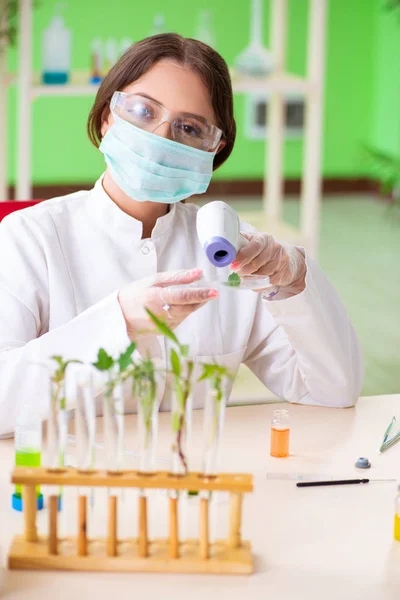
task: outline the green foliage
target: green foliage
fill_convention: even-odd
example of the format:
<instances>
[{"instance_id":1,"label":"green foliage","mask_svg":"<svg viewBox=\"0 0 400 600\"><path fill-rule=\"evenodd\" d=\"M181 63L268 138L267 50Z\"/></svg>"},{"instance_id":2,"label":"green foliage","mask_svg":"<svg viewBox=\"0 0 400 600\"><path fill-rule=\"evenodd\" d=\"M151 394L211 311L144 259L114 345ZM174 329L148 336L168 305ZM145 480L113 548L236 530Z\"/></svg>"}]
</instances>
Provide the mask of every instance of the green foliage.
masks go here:
<instances>
[{"instance_id":1,"label":"green foliage","mask_svg":"<svg viewBox=\"0 0 400 600\"><path fill-rule=\"evenodd\" d=\"M150 440L151 422L154 407L157 397L157 391L156 374L154 364L150 358L146 358L134 363L126 375L132 378L132 390L133 394L137 399L140 404L141 410L146 432L145 447L147 447Z\"/></svg>"},{"instance_id":2,"label":"green foliage","mask_svg":"<svg viewBox=\"0 0 400 600\"><path fill-rule=\"evenodd\" d=\"M18 0L5 0L5 4L4 6L6 18L6 26L3 30L0 26L0 53L2 49L2 43L6 42L5 43L5 47L10 46L14 46L17 38L17 25L19 2ZM32 2L33 9L37 8L41 4L37 1ZM0 13L0 20L3 15Z\"/></svg>"},{"instance_id":3,"label":"green foliage","mask_svg":"<svg viewBox=\"0 0 400 600\"><path fill-rule=\"evenodd\" d=\"M181 366L179 357L176 351L172 348L170 353L171 363L172 370L174 375L179 378L181 375Z\"/></svg>"},{"instance_id":4,"label":"green foliage","mask_svg":"<svg viewBox=\"0 0 400 600\"><path fill-rule=\"evenodd\" d=\"M234 272L230 274L226 283L226 285L228 285L232 287L236 287L240 286L241 282L241 279L239 275L235 272Z\"/></svg>"},{"instance_id":5,"label":"green foliage","mask_svg":"<svg viewBox=\"0 0 400 600\"><path fill-rule=\"evenodd\" d=\"M136 347L136 344L130 343L126 350L121 353L119 357L115 359L102 348L98 350L97 361L92 365L101 372L109 372L109 379L107 382L105 392L105 396L114 412L118 413L118 412L112 400L112 395L115 388L119 383L123 383L130 375L129 371L133 364L132 355ZM118 366L118 371L116 371L116 366Z\"/></svg>"},{"instance_id":6,"label":"green foliage","mask_svg":"<svg viewBox=\"0 0 400 600\"><path fill-rule=\"evenodd\" d=\"M60 355L55 355L50 358L57 363L58 367L54 372L51 379L54 385L52 391L52 396L51 396L54 407L57 411L59 409L66 410L66 399L62 392L63 392L63 385L64 383L66 370L69 364L74 363L81 363L82 361L73 359L65 361Z\"/></svg>"},{"instance_id":7,"label":"green foliage","mask_svg":"<svg viewBox=\"0 0 400 600\"><path fill-rule=\"evenodd\" d=\"M400 9L400 0L386 0L386 2L384 6L385 9L389 11L395 11Z\"/></svg>"},{"instance_id":8,"label":"green foliage","mask_svg":"<svg viewBox=\"0 0 400 600\"><path fill-rule=\"evenodd\" d=\"M175 435L176 433L176 442L175 446L178 452L180 459L185 471L187 471L187 462L182 449L182 434L186 425L185 420L185 414L187 401L191 392L191 383L194 367L194 363L189 358L189 346L180 344L179 340L174 333L163 320L159 319L156 315L146 308L147 313L159 332L175 344L176 348L171 348L170 355L171 370L173 375L175 395L179 412L174 412L172 418L172 428Z\"/></svg>"},{"instance_id":9,"label":"green foliage","mask_svg":"<svg viewBox=\"0 0 400 600\"><path fill-rule=\"evenodd\" d=\"M392 195L393 203L394 207L400 208L400 196L393 193L400 188L400 157L369 147L364 148L371 163L375 175L378 179L380 183L382 193Z\"/></svg>"},{"instance_id":10,"label":"green foliage","mask_svg":"<svg viewBox=\"0 0 400 600\"><path fill-rule=\"evenodd\" d=\"M180 414L176 412L174 412L172 416L172 428L174 433L175 433L179 432L180 428L180 424L181 420Z\"/></svg>"},{"instance_id":11,"label":"green foliage","mask_svg":"<svg viewBox=\"0 0 400 600\"><path fill-rule=\"evenodd\" d=\"M136 344L132 342L128 347L120 356L118 359L119 368L121 373L126 371L127 368L131 365L132 365L132 355L134 351L136 348Z\"/></svg>"},{"instance_id":12,"label":"green foliage","mask_svg":"<svg viewBox=\"0 0 400 600\"><path fill-rule=\"evenodd\" d=\"M160 333L169 339L173 342L178 346L180 346L179 342L177 338L171 329L167 326L165 322L159 318L147 308L145 310L157 328Z\"/></svg>"},{"instance_id":13,"label":"green foliage","mask_svg":"<svg viewBox=\"0 0 400 600\"><path fill-rule=\"evenodd\" d=\"M97 361L92 365L96 368L101 371L108 371L114 366L115 362L113 358L102 348L98 351Z\"/></svg>"}]
</instances>

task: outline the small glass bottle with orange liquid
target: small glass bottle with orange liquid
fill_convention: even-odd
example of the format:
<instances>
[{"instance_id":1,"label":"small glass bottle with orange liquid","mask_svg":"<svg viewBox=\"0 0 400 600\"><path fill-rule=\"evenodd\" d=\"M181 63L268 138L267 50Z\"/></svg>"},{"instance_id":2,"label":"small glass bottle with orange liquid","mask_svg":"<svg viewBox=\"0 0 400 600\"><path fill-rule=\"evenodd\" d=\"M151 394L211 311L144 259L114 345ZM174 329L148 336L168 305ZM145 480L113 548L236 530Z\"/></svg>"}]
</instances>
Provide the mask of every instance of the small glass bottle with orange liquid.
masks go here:
<instances>
[{"instance_id":1,"label":"small glass bottle with orange liquid","mask_svg":"<svg viewBox=\"0 0 400 600\"><path fill-rule=\"evenodd\" d=\"M398 487L398 492L395 501L395 506L394 525L394 539L398 541L400 541L400 484Z\"/></svg>"},{"instance_id":2,"label":"small glass bottle with orange liquid","mask_svg":"<svg viewBox=\"0 0 400 600\"><path fill-rule=\"evenodd\" d=\"M283 409L281 410L275 410L273 413L273 417L271 423L271 431L270 454L271 456L281 458L289 456L289 440L290 436L289 417L289 412Z\"/></svg>"}]
</instances>

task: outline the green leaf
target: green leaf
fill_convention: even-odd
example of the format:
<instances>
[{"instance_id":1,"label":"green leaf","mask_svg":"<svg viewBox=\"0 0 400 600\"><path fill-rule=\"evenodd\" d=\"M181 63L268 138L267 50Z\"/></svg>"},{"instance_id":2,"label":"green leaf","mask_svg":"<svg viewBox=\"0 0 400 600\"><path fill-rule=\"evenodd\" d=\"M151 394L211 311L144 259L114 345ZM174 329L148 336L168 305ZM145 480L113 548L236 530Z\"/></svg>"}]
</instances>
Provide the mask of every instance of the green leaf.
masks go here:
<instances>
[{"instance_id":1,"label":"green leaf","mask_svg":"<svg viewBox=\"0 0 400 600\"><path fill-rule=\"evenodd\" d=\"M172 428L174 433L177 433L180 429L181 421L180 414L176 412L174 412L172 416Z\"/></svg>"},{"instance_id":2,"label":"green leaf","mask_svg":"<svg viewBox=\"0 0 400 600\"><path fill-rule=\"evenodd\" d=\"M150 318L153 322L161 334L168 338L172 341L179 347L179 342L172 330L168 327L164 321L160 319L145 306L145 309Z\"/></svg>"},{"instance_id":3,"label":"green leaf","mask_svg":"<svg viewBox=\"0 0 400 600\"><path fill-rule=\"evenodd\" d=\"M114 364L114 360L109 354L108 356L107 352L102 348L98 351L97 362L93 363L93 366L97 368L98 370L102 371L106 371L110 369Z\"/></svg>"},{"instance_id":4,"label":"green leaf","mask_svg":"<svg viewBox=\"0 0 400 600\"><path fill-rule=\"evenodd\" d=\"M120 356L118 360L118 361L120 372L124 372L132 363L132 355L136 347L136 344L132 342L128 347Z\"/></svg>"},{"instance_id":5,"label":"green leaf","mask_svg":"<svg viewBox=\"0 0 400 600\"><path fill-rule=\"evenodd\" d=\"M56 355L52 356L51 358L54 360L62 367L64 363L62 356Z\"/></svg>"},{"instance_id":6,"label":"green leaf","mask_svg":"<svg viewBox=\"0 0 400 600\"><path fill-rule=\"evenodd\" d=\"M181 355L183 358L187 358L189 354L189 345L181 345L180 347L180 351Z\"/></svg>"},{"instance_id":7,"label":"green leaf","mask_svg":"<svg viewBox=\"0 0 400 600\"><path fill-rule=\"evenodd\" d=\"M189 496L198 496L199 492L194 490L189 490L188 493Z\"/></svg>"},{"instance_id":8,"label":"green leaf","mask_svg":"<svg viewBox=\"0 0 400 600\"><path fill-rule=\"evenodd\" d=\"M181 373L181 369L180 360L176 351L172 348L170 352L170 357L172 370L174 374L176 377L180 377Z\"/></svg>"},{"instance_id":9,"label":"green leaf","mask_svg":"<svg viewBox=\"0 0 400 600\"><path fill-rule=\"evenodd\" d=\"M234 287L240 286L241 282L241 279L239 275L235 272L234 272L230 274L227 281L227 285Z\"/></svg>"}]
</instances>

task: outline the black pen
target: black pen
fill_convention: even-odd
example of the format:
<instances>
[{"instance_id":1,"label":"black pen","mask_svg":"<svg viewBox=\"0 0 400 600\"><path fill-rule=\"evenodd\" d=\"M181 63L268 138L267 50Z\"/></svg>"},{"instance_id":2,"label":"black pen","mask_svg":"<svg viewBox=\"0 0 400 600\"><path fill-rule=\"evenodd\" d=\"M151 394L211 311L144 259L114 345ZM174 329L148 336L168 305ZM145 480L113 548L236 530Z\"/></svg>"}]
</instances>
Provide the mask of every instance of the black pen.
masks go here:
<instances>
[{"instance_id":1,"label":"black pen","mask_svg":"<svg viewBox=\"0 0 400 600\"><path fill-rule=\"evenodd\" d=\"M397 481L394 479L349 479L347 480L342 480L320 481L300 482L296 483L296 487L308 487L325 486L338 485L361 484L365 484L370 482L390 482Z\"/></svg>"}]
</instances>

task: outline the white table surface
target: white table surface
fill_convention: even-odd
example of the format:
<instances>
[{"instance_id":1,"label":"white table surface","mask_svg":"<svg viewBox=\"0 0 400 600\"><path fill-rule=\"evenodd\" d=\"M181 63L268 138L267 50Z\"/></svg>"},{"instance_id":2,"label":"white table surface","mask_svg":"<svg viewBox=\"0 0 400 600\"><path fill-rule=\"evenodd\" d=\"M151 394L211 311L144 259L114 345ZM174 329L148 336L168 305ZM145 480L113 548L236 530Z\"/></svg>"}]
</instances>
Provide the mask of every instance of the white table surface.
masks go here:
<instances>
[{"instance_id":1,"label":"white table surface","mask_svg":"<svg viewBox=\"0 0 400 600\"><path fill-rule=\"evenodd\" d=\"M0 586L2 597L14 600L115 599L134 598L184 600L221 598L227 592L230 599L329 600L398 600L400 596L400 542L393 541L393 518L396 483L371 483L363 485L298 489L293 480L273 480L266 477L266 473L324 473L342 478L353 477L400 478L400 443L381 456L376 453L384 432L393 415L400 415L400 395L361 398L355 409L329 409L289 405L292 421L291 456L285 460L269 457L269 424L274 405L228 408L221 461L223 470L254 473L255 492L245 496L242 537L251 540L255 557L255 573L249 576L225 576L7 571L5 564L10 540L14 534L22 532L22 517L10 509L11 486L9 477L13 462L13 445L11 440L0 441ZM151 530L157 534L166 528L167 504L161 493L157 492L153 505ZM160 451L165 459L169 415L163 414L160 427ZM368 456L373 466L367 471L356 471L354 463L358 456ZM228 507L223 497L219 503L218 534L225 532L224 512ZM194 441L199 441L202 411L196 411L194 422ZM102 516L92 519L92 533L105 526ZM133 437L134 416L127 417L128 440ZM68 528L75 518L72 507L66 514L64 527ZM189 518L187 531L192 534L196 526ZM41 511L39 527L46 521L46 511ZM96 510L106 504L96 497ZM131 506L129 496L124 499L124 507ZM196 515L196 507L192 506L189 515ZM119 528L125 533L125 523Z\"/></svg>"}]
</instances>

